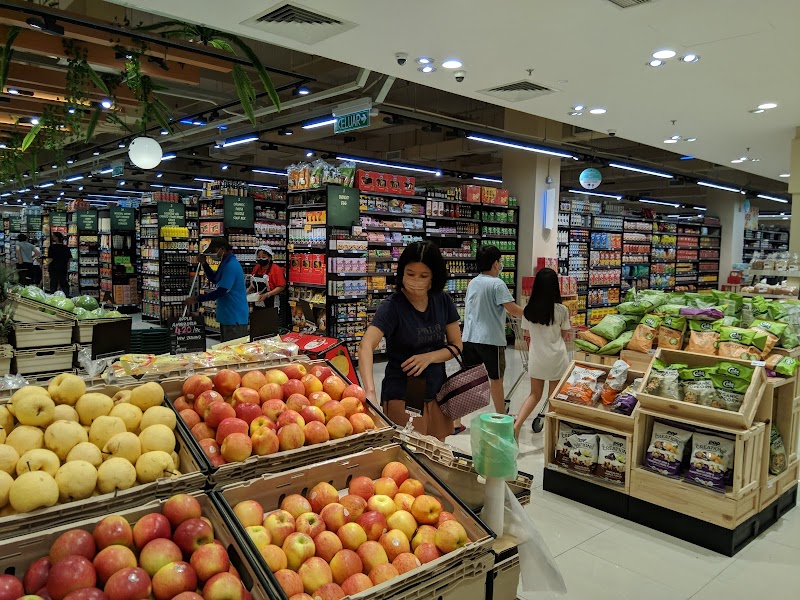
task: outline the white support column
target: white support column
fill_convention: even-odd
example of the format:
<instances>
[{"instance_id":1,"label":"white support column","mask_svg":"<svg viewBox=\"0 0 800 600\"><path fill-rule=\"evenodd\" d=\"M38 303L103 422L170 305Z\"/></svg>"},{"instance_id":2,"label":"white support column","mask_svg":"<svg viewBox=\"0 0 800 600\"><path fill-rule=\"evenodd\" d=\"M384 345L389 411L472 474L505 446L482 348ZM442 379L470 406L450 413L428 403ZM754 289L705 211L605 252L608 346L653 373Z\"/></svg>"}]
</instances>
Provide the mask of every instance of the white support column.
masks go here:
<instances>
[{"instance_id":1,"label":"white support column","mask_svg":"<svg viewBox=\"0 0 800 600\"><path fill-rule=\"evenodd\" d=\"M719 216L722 232L720 243L719 285L726 283L733 264L742 262L745 214L744 207L745 196L737 193L708 188L707 197L708 216Z\"/></svg>"},{"instance_id":2,"label":"white support column","mask_svg":"<svg viewBox=\"0 0 800 600\"><path fill-rule=\"evenodd\" d=\"M798 126L791 148L790 172L791 176L789 180L788 190L792 197L792 205L791 203L792 214L790 224L789 251L791 254L800 253L800 128ZM797 205L797 210L793 207Z\"/></svg>"}]
</instances>

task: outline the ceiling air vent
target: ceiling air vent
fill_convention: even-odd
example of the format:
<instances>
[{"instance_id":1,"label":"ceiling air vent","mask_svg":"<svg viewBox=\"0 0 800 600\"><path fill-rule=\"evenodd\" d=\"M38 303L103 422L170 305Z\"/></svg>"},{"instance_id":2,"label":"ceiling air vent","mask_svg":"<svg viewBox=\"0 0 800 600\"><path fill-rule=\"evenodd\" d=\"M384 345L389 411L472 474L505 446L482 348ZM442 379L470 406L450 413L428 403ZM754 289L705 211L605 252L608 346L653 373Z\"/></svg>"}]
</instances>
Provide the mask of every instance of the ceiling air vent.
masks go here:
<instances>
[{"instance_id":1,"label":"ceiling air vent","mask_svg":"<svg viewBox=\"0 0 800 600\"><path fill-rule=\"evenodd\" d=\"M386 160L400 160L403 158L403 154L402 150L398 150L394 151L388 151L386 154Z\"/></svg>"},{"instance_id":2,"label":"ceiling air vent","mask_svg":"<svg viewBox=\"0 0 800 600\"><path fill-rule=\"evenodd\" d=\"M645 4L649 4L655 0L607 0L620 8L630 8Z\"/></svg>"},{"instance_id":3,"label":"ceiling air vent","mask_svg":"<svg viewBox=\"0 0 800 600\"><path fill-rule=\"evenodd\" d=\"M525 80L519 81L478 91L480 93L511 102L518 102L528 100L553 93L556 91L550 88Z\"/></svg>"},{"instance_id":4,"label":"ceiling air vent","mask_svg":"<svg viewBox=\"0 0 800 600\"><path fill-rule=\"evenodd\" d=\"M338 18L332 15L310 10L289 2L283 2L275 5L269 11L246 20L242 24L262 31L310 45L314 44L354 28L355 24Z\"/></svg>"}]
</instances>

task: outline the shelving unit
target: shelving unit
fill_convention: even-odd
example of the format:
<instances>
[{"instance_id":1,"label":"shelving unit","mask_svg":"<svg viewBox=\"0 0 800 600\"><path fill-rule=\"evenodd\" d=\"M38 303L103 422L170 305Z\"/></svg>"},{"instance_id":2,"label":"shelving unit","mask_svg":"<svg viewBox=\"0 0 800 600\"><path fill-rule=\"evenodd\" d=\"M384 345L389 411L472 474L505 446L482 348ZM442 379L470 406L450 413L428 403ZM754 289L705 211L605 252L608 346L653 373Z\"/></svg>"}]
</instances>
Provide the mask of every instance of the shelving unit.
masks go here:
<instances>
[{"instance_id":1,"label":"shelving unit","mask_svg":"<svg viewBox=\"0 0 800 600\"><path fill-rule=\"evenodd\" d=\"M745 231L744 236L743 254L742 261L746 263L750 262L756 252L766 255L776 252L781 252L788 251L789 235L788 231L778 229L773 226L758 225L758 231Z\"/></svg>"},{"instance_id":2,"label":"shelving unit","mask_svg":"<svg viewBox=\"0 0 800 600\"><path fill-rule=\"evenodd\" d=\"M100 258L97 209L77 209L69 212L68 233L68 244L72 257L70 262L69 279L71 290L71 295L85 295L100 299Z\"/></svg>"},{"instance_id":3,"label":"shelving unit","mask_svg":"<svg viewBox=\"0 0 800 600\"><path fill-rule=\"evenodd\" d=\"M138 279L136 268L137 263L136 226L136 212L134 208L115 206L98 210L98 224L100 259L100 281L101 299L110 302L119 307L131 310L139 306Z\"/></svg>"}]
</instances>

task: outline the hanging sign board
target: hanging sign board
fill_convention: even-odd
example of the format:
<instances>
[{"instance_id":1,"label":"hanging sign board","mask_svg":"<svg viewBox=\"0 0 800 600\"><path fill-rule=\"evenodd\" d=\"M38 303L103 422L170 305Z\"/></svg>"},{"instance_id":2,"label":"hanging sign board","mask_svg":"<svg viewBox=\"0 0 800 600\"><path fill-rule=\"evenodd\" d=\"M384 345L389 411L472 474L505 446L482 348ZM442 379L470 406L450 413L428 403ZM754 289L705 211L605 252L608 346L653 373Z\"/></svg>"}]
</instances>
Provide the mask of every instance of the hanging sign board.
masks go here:
<instances>
[{"instance_id":1,"label":"hanging sign board","mask_svg":"<svg viewBox=\"0 0 800 600\"><path fill-rule=\"evenodd\" d=\"M116 206L110 208L111 226L112 230L123 231L135 231L135 209Z\"/></svg>"},{"instance_id":2,"label":"hanging sign board","mask_svg":"<svg viewBox=\"0 0 800 600\"><path fill-rule=\"evenodd\" d=\"M185 207L183 203L167 202L158 202L157 206L158 220L159 227L169 226L176 227L185 227Z\"/></svg>"},{"instance_id":3,"label":"hanging sign board","mask_svg":"<svg viewBox=\"0 0 800 600\"><path fill-rule=\"evenodd\" d=\"M171 351L172 354L194 353L205 352L206 348L205 329L204 317L201 315L194 315L188 314L169 321L169 327Z\"/></svg>"},{"instance_id":4,"label":"hanging sign board","mask_svg":"<svg viewBox=\"0 0 800 600\"><path fill-rule=\"evenodd\" d=\"M9 231L12 233L19 233L21 230L21 215L13 215L9 217Z\"/></svg>"},{"instance_id":5,"label":"hanging sign board","mask_svg":"<svg viewBox=\"0 0 800 600\"><path fill-rule=\"evenodd\" d=\"M121 177L124 173L124 165L125 165L124 161L115 161L112 165L112 177Z\"/></svg>"},{"instance_id":6,"label":"hanging sign board","mask_svg":"<svg viewBox=\"0 0 800 600\"><path fill-rule=\"evenodd\" d=\"M354 188L332 185L327 186L327 225L339 227L351 227L359 221L359 210L360 206L358 190Z\"/></svg>"},{"instance_id":7,"label":"hanging sign board","mask_svg":"<svg viewBox=\"0 0 800 600\"><path fill-rule=\"evenodd\" d=\"M602 175L600 171L594 168L587 168L581 172L579 179L580 185L585 189L593 190L599 187L602 182Z\"/></svg>"},{"instance_id":8,"label":"hanging sign board","mask_svg":"<svg viewBox=\"0 0 800 600\"><path fill-rule=\"evenodd\" d=\"M370 108L351 113L342 115L335 116L334 131L335 134L349 132L369 127L370 123Z\"/></svg>"},{"instance_id":9,"label":"hanging sign board","mask_svg":"<svg viewBox=\"0 0 800 600\"><path fill-rule=\"evenodd\" d=\"M64 212L51 212L50 215L50 223L51 227L67 227L67 214Z\"/></svg>"},{"instance_id":10,"label":"hanging sign board","mask_svg":"<svg viewBox=\"0 0 800 600\"><path fill-rule=\"evenodd\" d=\"M42 228L42 215L39 213L35 214L29 214L26 216L27 228L28 233L41 232Z\"/></svg>"},{"instance_id":11,"label":"hanging sign board","mask_svg":"<svg viewBox=\"0 0 800 600\"><path fill-rule=\"evenodd\" d=\"M97 210L79 210L76 214L76 222L78 231L96 232L98 228L97 217Z\"/></svg>"},{"instance_id":12,"label":"hanging sign board","mask_svg":"<svg viewBox=\"0 0 800 600\"><path fill-rule=\"evenodd\" d=\"M254 227L254 206L253 199L249 197L232 196L224 195L224 215L223 220L225 228L231 228L250 229Z\"/></svg>"}]
</instances>

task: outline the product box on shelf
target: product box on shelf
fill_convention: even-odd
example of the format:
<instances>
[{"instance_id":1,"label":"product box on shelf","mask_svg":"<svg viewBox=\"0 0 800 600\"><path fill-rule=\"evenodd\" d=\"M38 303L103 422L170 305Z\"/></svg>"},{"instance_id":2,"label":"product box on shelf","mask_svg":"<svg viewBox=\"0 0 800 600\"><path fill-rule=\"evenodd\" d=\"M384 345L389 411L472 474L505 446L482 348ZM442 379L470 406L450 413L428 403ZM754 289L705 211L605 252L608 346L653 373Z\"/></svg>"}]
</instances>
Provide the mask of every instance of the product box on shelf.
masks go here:
<instances>
[{"instance_id":1,"label":"product box on shelf","mask_svg":"<svg viewBox=\"0 0 800 600\"><path fill-rule=\"evenodd\" d=\"M51 546L63 533L75 529L82 529L91 533L99 522L107 515L119 515L125 518L132 526L143 517L148 514L161 512L165 498L157 501L142 500L134 506L121 506L114 501L104 505L94 504L86 504L77 521L66 524L62 522L54 522L46 530L35 533L20 532L18 537L10 540L0 541L0 562L3 566L3 573L22 579L29 567L39 559L50 555ZM274 596L263 576L254 566L248 550L241 543L238 536L234 535L228 516L215 500L202 492L194 492L193 495L200 504L203 518L208 519L212 526L215 537L227 551L230 563L236 570L246 588L254 600L271 600Z\"/></svg>"},{"instance_id":2,"label":"product box on shelf","mask_svg":"<svg viewBox=\"0 0 800 600\"><path fill-rule=\"evenodd\" d=\"M735 363L754 368L754 374L739 411L733 411L656 396L646 392L646 387L652 372L652 363L645 374L643 385L638 396L640 405L649 410L662 415L666 418L678 417L691 419L714 426L723 426L731 428L747 429L752 426L758 405L764 393L767 380L763 364L740 360L673 350L658 349L654 355L654 359L659 359L666 364L680 363L695 367L714 366L721 362Z\"/></svg>"},{"instance_id":3,"label":"product box on shelf","mask_svg":"<svg viewBox=\"0 0 800 600\"><path fill-rule=\"evenodd\" d=\"M469 185L464 185L461 192L462 194L462 201L479 204L481 201L481 193L482 189L481 186Z\"/></svg>"},{"instance_id":4,"label":"product box on shelf","mask_svg":"<svg viewBox=\"0 0 800 600\"><path fill-rule=\"evenodd\" d=\"M464 528L469 539L465 545L400 576L370 588L362 597L372 600L386 600L406 597L405 593L416 590L419 598L439 597L432 593L442 576L449 575L454 585L459 585L456 576L460 565L467 565L488 558L484 573L494 565L490 552L495 536L458 497L401 445L393 444L274 475L268 475L246 482L235 482L218 489L217 493L224 501L233 520L233 507L244 500L256 500L268 512L279 508L283 499L292 494L306 495L317 483L328 482L341 493L347 490L352 478L364 476L374 480L381 477L383 468L391 462L399 462L406 466L412 479L416 479L424 485L425 493L439 499L444 510L451 513ZM261 570L273 580L274 576L249 539L250 550ZM240 522L236 519L240 537L246 535ZM278 593L277 598L287 600L285 593ZM272 587L280 590L279 584L275 580Z\"/></svg>"}]
</instances>

